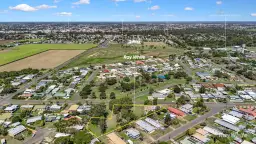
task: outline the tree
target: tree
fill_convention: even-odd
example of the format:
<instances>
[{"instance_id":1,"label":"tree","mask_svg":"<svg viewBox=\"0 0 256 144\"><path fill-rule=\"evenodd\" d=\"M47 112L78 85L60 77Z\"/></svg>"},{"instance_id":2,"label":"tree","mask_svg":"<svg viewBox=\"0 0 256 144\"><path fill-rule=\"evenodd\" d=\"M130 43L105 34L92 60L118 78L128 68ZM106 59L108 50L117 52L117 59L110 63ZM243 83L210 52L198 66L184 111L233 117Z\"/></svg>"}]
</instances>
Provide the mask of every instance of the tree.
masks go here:
<instances>
[{"instance_id":1,"label":"tree","mask_svg":"<svg viewBox=\"0 0 256 144\"><path fill-rule=\"evenodd\" d=\"M106 93L105 92L101 92L100 95L100 99L106 99L107 97L106 98Z\"/></svg>"},{"instance_id":2,"label":"tree","mask_svg":"<svg viewBox=\"0 0 256 144\"><path fill-rule=\"evenodd\" d=\"M175 93L180 93L181 91L180 87L176 85L175 85L173 90L174 90Z\"/></svg>"},{"instance_id":3,"label":"tree","mask_svg":"<svg viewBox=\"0 0 256 144\"><path fill-rule=\"evenodd\" d=\"M91 97L92 99L96 99L97 98L95 92L92 92Z\"/></svg>"},{"instance_id":4,"label":"tree","mask_svg":"<svg viewBox=\"0 0 256 144\"><path fill-rule=\"evenodd\" d=\"M106 120L105 119L101 119L99 123L100 129L101 129L101 133L104 134L106 132L107 128Z\"/></svg>"},{"instance_id":5,"label":"tree","mask_svg":"<svg viewBox=\"0 0 256 144\"><path fill-rule=\"evenodd\" d=\"M206 91L205 87L203 86L201 86L199 90L200 93L205 93Z\"/></svg>"},{"instance_id":6,"label":"tree","mask_svg":"<svg viewBox=\"0 0 256 144\"><path fill-rule=\"evenodd\" d=\"M115 93L113 92L111 92L110 95L110 99L116 99Z\"/></svg>"},{"instance_id":7,"label":"tree","mask_svg":"<svg viewBox=\"0 0 256 144\"><path fill-rule=\"evenodd\" d=\"M192 135L196 132L196 129L195 128L191 128L187 130L187 134L191 136Z\"/></svg>"},{"instance_id":8,"label":"tree","mask_svg":"<svg viewBox=\"0 0 256 144\"><path fill-rule=\"evenodd\" d=\"M70 138L71 137L60 137L56 139L55 138L54 144L73 144L73 143Z\"/></svg>"},{"instance_id":9,"label":"tree","mask_svg":"<svg viewBox=\"0 0 256 144\"><path fill-rule=\"evenodd\" d=\"M84 131L80 131L80 132L75 133L74 138L74 144L89 144L93 138L93 136L91 134Z\"/></svg>"},{"instance_id":10,"label":"tree","mask_svg":"<svg viewBox=\"0 0 256 144\"><path fill-rule=\"evenodd\" d=\"M154 89L150 87L149 92L149 94L153 94L154 90Z\"/></svg>"},{"instance_id":11,"label":"tree","mask_svg":"<svg viewBox=\"0 0 256 144\"><path fill-rule=\"evenodd\" d=\"M125 77L122 79L126 82L130 82L130 78L129 77Z\"/></svg>"},{"instance_id":12,"label":"tree","mask_svg":"<svg viewBox=\"0 0 256 144\"><path fill-rule=\"evenodd\" d=\"M167 113L164 120L164 123L169 126L171 123L171 117L169 113Z\"/></svg>"},{"instance_id":13,"label":"tree","mask_svg":"<svg viewBox=\"0 0 256 144\"><path fill-rule=\"evenodd\" d=\"M152 101L149 100L145 100L144 103L144 105L152 105Z\"/></svg>"},{"instance_id":14,"label":"tree","mask_svg":"<svg viewBox=\"0 0 256 144\"><path fill-rule=\"evenodd\" d=\"M18 116L14 116L12 119L12 123L19 122L21 122L22 121L20 117Z\"/></svg>"},{"instance_id":15,"label":"tree","mask_svg":"<svg viewBox=\"0 0 256 144\"><path fill-rule=\"evenodd\" d=\"M157 105L157 103L158 99L156 98L154 98L153 101L152 105L153 103L153 105Z\"/></svg>"}]
</instances>

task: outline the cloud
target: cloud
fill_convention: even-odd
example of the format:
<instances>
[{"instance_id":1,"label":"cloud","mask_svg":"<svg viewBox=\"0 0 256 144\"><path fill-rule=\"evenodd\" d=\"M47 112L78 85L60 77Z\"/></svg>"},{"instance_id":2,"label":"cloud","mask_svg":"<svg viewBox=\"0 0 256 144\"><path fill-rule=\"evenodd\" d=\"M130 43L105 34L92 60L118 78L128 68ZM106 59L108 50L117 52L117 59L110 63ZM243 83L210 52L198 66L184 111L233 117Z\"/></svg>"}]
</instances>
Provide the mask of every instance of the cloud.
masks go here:
<instances>
[{"instance_id":1,"label":"cloud","mask_svg":"<svg viewBox=\"0 0 256 144\"><path fill-rule=\"evenodd\" d=\"M75 5L88 4L90 4L90 0L79 0L79 1L72 3Z\"/></svg>"},{"instance_id":2,"label":"cloud","mask_svg":"<svg viewBox=\"0 0 256 144\"><path fill-rule=\"evenodd\" d=\"M134 17L137 19L140 19L142 17L138 15Z\"/></svg>"},{"instance_id":3,"label":"cloud","mask_svg":"<svg viewBox=\"0 0 256 144\"><path fill-rule=\"evenodd\" d=\"M149 10L156 10L160 9L160 6L156 5L151 7L150 6Z\"/></svg>"},{"instance_id":4,"label":"cloud","mask_svg":"<svg viewBox=\"0 0 256 144\"><path fill-rule=\"evenodd\" d=\"M11 7L10 5L9 9L14 10L22 11L26 12L30 12L38 10L37 9L26 4L20 4L14 7Z\"/></svg>"},{"instance_id":5,"label":"cloud","mask_svg":"<svg viewBox=\"0 0 256 144\"><path fill-rule=\"evenodd\" d=\"M44 4L42 5L37 6L34 8L39 9L46 9L57 8L57 6L51 6Z\"/></svg>"},{"instance_id":6,"label":"cloud","mask_svg":"<svg viewBox=\"0 0 256 144\"><path fill-rule=\"evenodd\" d=\"M36 10L44 9L57 8L57 6L50 6L45 4L34 7L30 6L26 4L20 4L14 7L11 7L10 5L9 9L14 10L22 11L27 12L38 11Z\"/></svg>"},{"instance_id":7,"label":"cloud","mask_svg":"<svg viewBox=\"0 0 256 144\"><path fill-rule=\"evenodd\" d=\"M62 0L55 0L52 2L57 3L58 3Z\"/></svg>"},{"instance_id":8,"label":"cloud","mask_svg":"<svg viewBox=\"0 0 256 144\"><path fill-rule=\"evenodd\" d=\"M256 13L251 13L251 16L256 17Z\"/></svg>"},{"instance_id":9,"label":"cloud","mask_svg":"<svg viewBox=\"0 0 256 144\"><path fill-rule=\"evenodd\" d=\"M72 13L70 12L60 12L55 14L58 16L72 16Z\"/></svg>"},{"instance_id":10,"label":"cloud","mask_svg":"<svg viewBox=\"0 0 256 144\"><path fill-rule=\"evenodd\" d=\"M222 1L216 1L216 3L217 5L221 5L222 3Z\"/></svg>"},{"instance_id":11,"label":"cloud","mask_svg":"<svg viewBox=\"0 0 256 144\"><path fill-rule=\"evenodd\" d=\"M132 0L136 3L143 2L146 2L146 0Z\"/></svg>"},{"instance_id":12,"label":"cloud","mask_svg":"<svg viewBox=\"0 0 256 144\"><path fill-rule=\"evenodd\" d=\"M190 7L185 7L184 10L189 11L191 11L195 9L191 7Z\"/></svg>"},{"instance_id":13,"label":"cloud","mask_svg":"<svg viewBox=\"0 0 256 144\"><path fill-rule=\"evenodd\" d=\"M123 2L127 0L113 0L111 1L118 2Z\"/></svg>"}]
</instances>

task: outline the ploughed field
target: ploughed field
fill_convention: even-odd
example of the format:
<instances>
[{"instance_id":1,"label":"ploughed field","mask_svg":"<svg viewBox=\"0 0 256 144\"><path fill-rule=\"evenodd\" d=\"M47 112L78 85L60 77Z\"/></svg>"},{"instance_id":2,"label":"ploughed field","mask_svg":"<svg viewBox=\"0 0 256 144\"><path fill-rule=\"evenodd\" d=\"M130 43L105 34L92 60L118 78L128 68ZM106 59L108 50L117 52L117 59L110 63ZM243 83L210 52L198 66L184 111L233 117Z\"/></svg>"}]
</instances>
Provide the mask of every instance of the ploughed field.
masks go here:
<instances>
[{"instance_id":1,"label":"ploughed field","mask_svg":"<svg viewBox=\"0 0 256 144\"><path fill-rule=\"evenodd\" d=\"M40 69L44 68L46 69L53 68L59 65L81 53L85 51L86 50L49 50L26 58L10 63L6 65L0 66L0 72L5 71L16 71L21 70L27 68Z\"/></svg>"},{"instance_id":2,"label":"ploughed field","mask_svg":"<svg viewBox=\"0 0 256 144\"><path fill-rule=\"evenodd\" d=\"M48 50L86 50L96 46L95 44L31 44L27 45L23 45L13 48L7 52L1 52L0 50L0 65L2 65L15 61L31 56Z\"/></svg>"},{"instance_id":3,"label":"ploughed field","mask_svg":"<svg viewBox=\"0 0 256 144\"><path fill-rule=\"evenodd\" d=\"M1 51L0 49L0 71L6 71L19 70L23 68L28 68L28 67L41 69L42 68L52 68L57 66L61 64L79 54L86 50L97 46L94 44L30 44L28 45L23 45L10 49L3 50Z\"/></svg>"}]
</instances>

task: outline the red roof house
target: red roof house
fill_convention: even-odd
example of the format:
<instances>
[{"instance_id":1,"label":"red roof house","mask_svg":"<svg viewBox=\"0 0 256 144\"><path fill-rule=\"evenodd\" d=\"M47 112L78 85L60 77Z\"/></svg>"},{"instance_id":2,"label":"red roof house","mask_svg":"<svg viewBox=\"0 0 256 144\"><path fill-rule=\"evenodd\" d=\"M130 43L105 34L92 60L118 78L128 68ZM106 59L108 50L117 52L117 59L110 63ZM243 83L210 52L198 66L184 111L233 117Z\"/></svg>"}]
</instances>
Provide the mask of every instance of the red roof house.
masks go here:
<instances>
[{"instance_id":1,"label":"red roof house","mask_svg":"<svg viewBox=\"0 0 256 144\"><path fill-rule=\"evenodd\" d=\"M183 116L185 115L185 113L178 109L172 108L173 107L168 107L168 109L170 112L176 114L174 115Z\"/></svg>"},{"instance_id":2,"label":"red roof house","mask_svg":"<svg viewBox=\"0 0 256 144\"><path fill-rule=\"evenodd\" d=\"M256 117L256 109L250 107L250 108L245 109L243 108L239 108L239 110L245 113L254 117Z\"/></svg>"},{"instance_id":3,"label":"red roof house","mask_svg":"<svg viewBox=\"0 0 256 144\"><path fill-rule=\"evenodd\" d=\"M108 69L104 69L103 72L105 73L109 73L110 71Z\"/></svg>"},{"instance_id":4,"label":"red roof house","mask_svg":"<svg viewBox=\"0 0 256 144\"><path fill-rule=\"evenodd\" d=\"M139 65L144 65L145 63L141 61L136 61L136 64Z\"/></svg>"},{"instance_id":5,"label":"red roof house","mask_svg":"<svg viewBox=\"0 0 256 144\"><path fill-rule=\"evenodd\" d=\"M224 88L225 86L225 85L221 83L216 83L218 84L213 84L215 88Z\"/></svg>"}]
</instances>

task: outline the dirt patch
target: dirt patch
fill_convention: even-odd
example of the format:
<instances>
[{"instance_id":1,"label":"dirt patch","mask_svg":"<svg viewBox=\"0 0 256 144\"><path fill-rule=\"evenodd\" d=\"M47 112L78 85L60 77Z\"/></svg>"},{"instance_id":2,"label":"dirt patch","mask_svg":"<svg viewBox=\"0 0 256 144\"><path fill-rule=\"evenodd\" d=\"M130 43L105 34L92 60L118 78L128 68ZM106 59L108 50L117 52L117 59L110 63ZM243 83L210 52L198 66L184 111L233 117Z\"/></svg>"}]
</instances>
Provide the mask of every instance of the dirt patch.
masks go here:
<instances>
[{"instance_id":1,"label":"dirt patch","mask_svg":"<svg viewBox=\"0 0 256 144\"><path fill-rule=\"evenodd\" d=\"M165 46L166 44L162 42L144 42L144 45L149 46L151 45L156 46Z\"/></svg>"},{"instance_id":2,"label":"dirt patch","mask_svg":"<svg viewBox=\"0 0 256 144\"><path fill-rule=\"evenodd\" d=\"M61 64L70 59L83 52L85 51L83 50L51 50L44 52L27 58L11 63L0 67L0 72L3 71L15 71L20 70L26 68L32 68L36 69L47 68L45 69L53 68Z\"/></svg>"},{"instance_id":3,"label":"dirt patch","mask_svg":"<svg viewBox=\"0 0 256 144\"><path fill-rule=\"evenodd\" d=\"M14 42L14 40L0 40L0 45L5 44L6 44Z\"/></svg>"}]
</instances>

